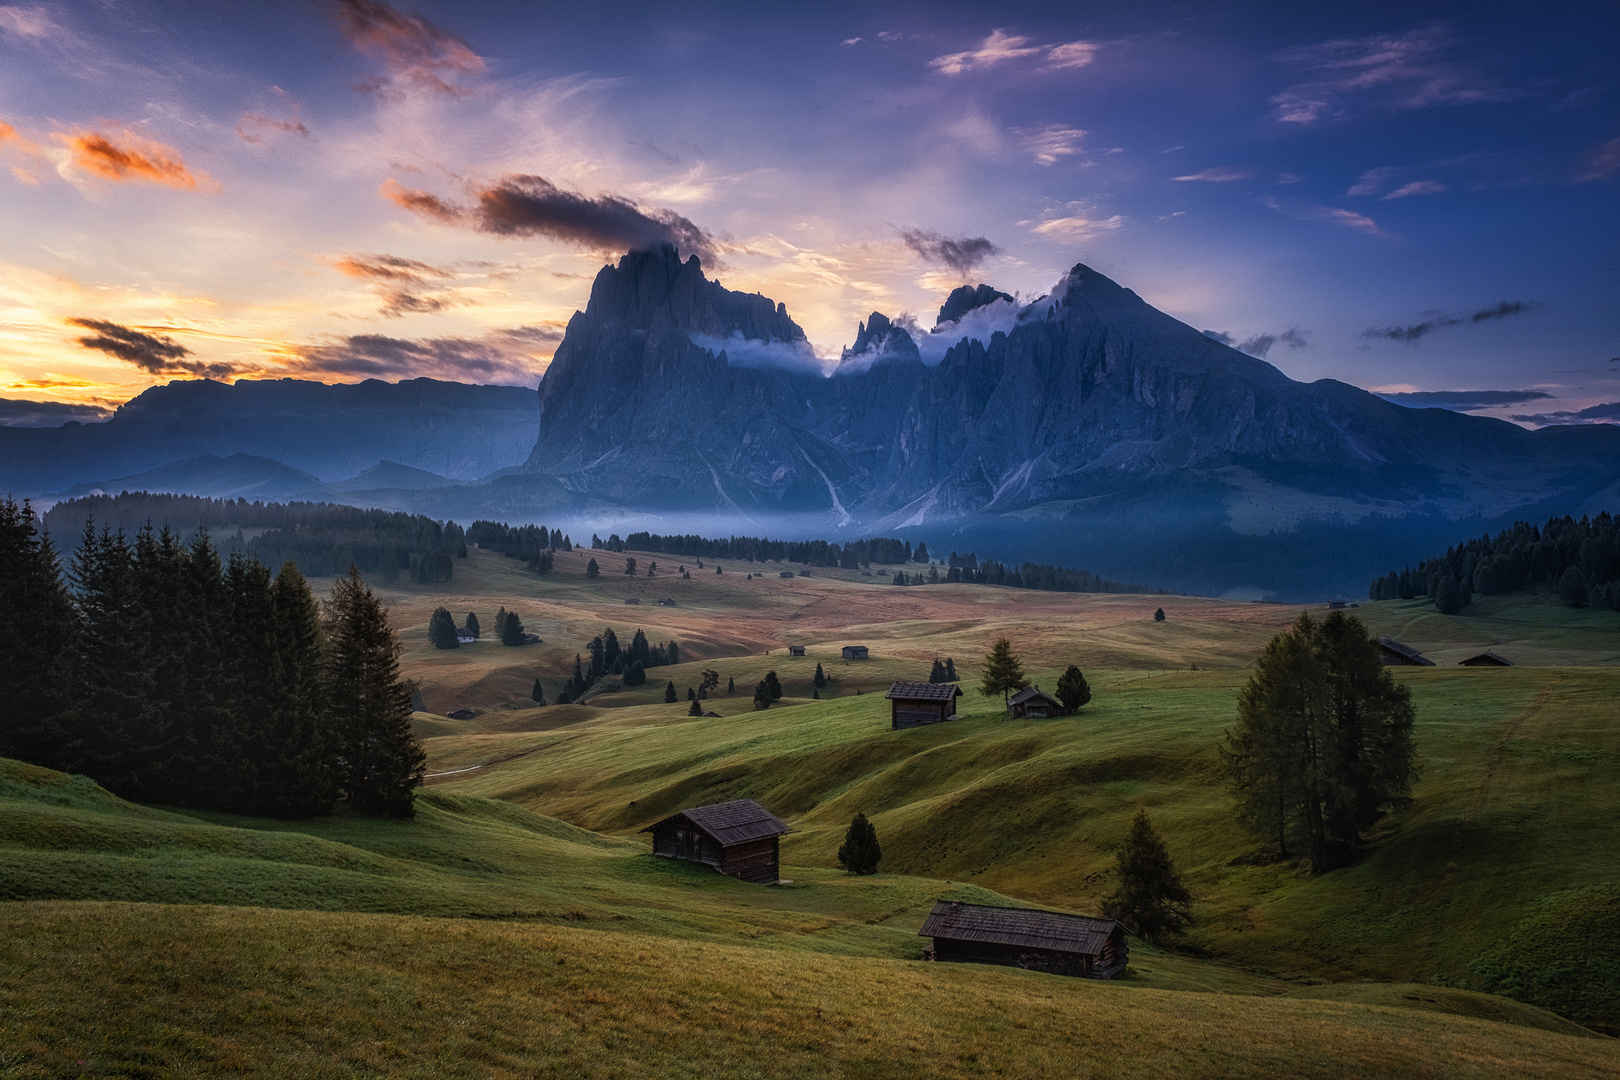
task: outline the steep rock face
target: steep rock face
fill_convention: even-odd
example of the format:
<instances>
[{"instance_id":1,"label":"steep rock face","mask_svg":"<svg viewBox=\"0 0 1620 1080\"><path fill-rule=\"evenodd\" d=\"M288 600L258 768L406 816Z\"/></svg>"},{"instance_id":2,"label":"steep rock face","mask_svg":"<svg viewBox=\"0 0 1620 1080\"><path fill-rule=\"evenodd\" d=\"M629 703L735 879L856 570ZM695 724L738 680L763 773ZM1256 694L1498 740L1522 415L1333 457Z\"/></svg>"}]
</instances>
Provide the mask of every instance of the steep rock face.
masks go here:
<instances>
[{"instance_id":1,"label":"steep rock face","mask_svg":"<svg viewBox=\"0 0 1620 1080\"><path fill-rule=\"evenodd\" d=\"M1620 471L1620 440L1605 435L1580 442L1440 410L1407 410L1332 379L1304 385L1154 309L1129 290L1080 264L1049 295L1021 309L1010 331L961 340L930 370L906 330L874 311L830 374L805 361L803 336L784 309L762 297L733 293L703 278L698 262L668 250L629 256L598 274L587 310L576 315L540 388L542 431L528 468L556 475L575 490L629 506L724 510L745 508L815 510L887 525L1006 511L1121 492L1170 474L1207 473L1256 472L1279 484L1467 512L1525 501L1559 473ZM983 286L957 289L940 310L942 324L1010 296Z\"/></svg>"}]
</instances>

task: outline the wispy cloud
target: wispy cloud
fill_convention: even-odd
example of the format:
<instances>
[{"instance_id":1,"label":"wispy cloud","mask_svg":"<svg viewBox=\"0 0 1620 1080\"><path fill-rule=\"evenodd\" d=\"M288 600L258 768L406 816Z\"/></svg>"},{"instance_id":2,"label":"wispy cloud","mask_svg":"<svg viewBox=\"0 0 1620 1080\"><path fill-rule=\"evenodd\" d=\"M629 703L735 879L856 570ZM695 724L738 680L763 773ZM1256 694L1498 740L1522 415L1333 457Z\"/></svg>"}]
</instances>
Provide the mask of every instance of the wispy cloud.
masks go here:
<instances>
[{"instance_id":1,"label":"wispy cloud","mask_svg":"<svg viewBox=\"0 0 1620 1080\"><path fill-rule=\"evenodd\" d=\"M1040 236L1072 242L1086 241L1117 230L1123 226L1125 219L1118 214L1102 218L1073 213L1061 216L1053 216L1031 225L1031 232Z\"/></svg>"},{"instance_id":2,"label":"wispy cloud","mask_svg":"<svg viewBox=\"0 0 1620 1080\"><path fill-rule=\"evenodd\" d=\"M1516 414L1510 417L1516 422L1536 424L1542 426L1554 425L1608 423L1620 421L1620 402L1611 402L1598 404L1578 411L1557 411L1539 414Z\"/></svg>"},{"instance_id":3,"label":"wispy cloud","mask_svg":"<svg viewBox=\"0 0 1620 1080\"><path fill-rule=\"evenodd\" d=\"M58 427L71 421L86 423L103 421L111 415L112 408L101 404L0 398L0 426L37 428Z\"/></svg>"},{"instance_id":4,"label":"wispy cloud","mask_svg":"<svg viewBox=\"0 0 1620 1080\"><path fill-rule=\"evenodd\" d=\"M1308 347L1308 332L1296 327L1290 327L1282 332L1256 334L1240 342L1235 335L1223 331L1205 330L1201 331L1205 336L1250 355L1265 359L1273 347L1280 344L1294 350L1300 350Z\"/></svg>"},{"instance_id":5,"label":"wispy cloud","mask_svg":"<svg viewBox=\"0 0 1620 1080\"><path fill-rule=\"evenodd\" d=\"M457 380L529 385L539 379L565 330L561 323L542 323L526 326L496 330L477 337L449 337L407 339L378 335L355 335L313 344L287 346L283 351L286 363L300 374L354 377L408 377L429 376Z\"/></svg>"},{"instance_id":6,"label":"wispy cloud","mask_svg":"<svg viewBox=\"0 0 1620 1080\"><path fill-rule=\"evenodd\" d=\"M1512 100L1522 93L1496 84L1442 58L1454 43L1442 26L1433 25L1408 31L1355 38L1344 38L1286 49L1274 54L1274 59L1287 66L1312 73L1313 78L1290 87L1272 98L1274 119L1284 123L1309 124L1345 119L1365 110L1396 111L1429 107Z\"/></svg>"},{"instance_id":7,"label":"wispy cloud","mask_svg":"<svg viewBox=\"0 0 1620 1080\"><path fill-rule=\"evenodd\" d=\"M84 131L56 136L70 151L72 164L82 171L101 178L118 182L149 182L184 190L193 190L199 187L218 187L206 173L189 168L176 148L146 138L126 128L121 131L105 132Z\"/></svg>"},{"instance_id":8,"label":"wispy cloud","mask_svg":"<svg viewBox=\"0 0 1620 1080\"><path fill-rule=\"evenodd\" d=\"M335 269L348 276L374 283L383 302L380 315L397 318L409 314L437 313L454 308L472 305L477 302L446 285L456 276L455 272L403 257L381 254L377 255L344 255L325 260Z\"/></svg>"},{"instance_id":9,"label":"wispy cloud","mask_svg":"<svg viewBox=\"0 0 1620 1080\"><path fill-rule=\"evenodd\" d=\"M1537 400L1552 399L1553 395L1541 390L1457 390L1443 391L1378 392L1378 396L1393 403L1413 408L1438 408L1464 412L1492 409Z\"/></svg>"},{"instance_id":10,"label":"wispy cloud","mask_svg":"<svg viewBox=\"0 0 1620 1080\"><path fill-rule=\"evenodd\" d=\"M1000 248L986 237L969 237L951 238L936 232L914 228L901 228L900 235L905 244L920 257L933 264L944 266L961 275L969 274L991 256L1000 253Z\"/></svg>"},{"instance_id":11,"label":"wispy cloud","mask_svg":"<svg viewBox=\"0 0 1620 1080\"><path fill-rule=\"evenodd\" d=\"M1438 181L1426 180L1408 182L1383 196L1381 201L1390 201L1409 197L1442 193L1448 190L1447 185Z\"/></svg>"},{"instance_id":12,"label":"wispy cloud","mask_svg":"<svg viewBox=\"0 0 1620 1080\"><path fill-rule=\"evenodd\" d=\"M1393 341L1415 344L1429 334L1437 330L1466 323L1477 323L1504 318L1526 312L1542 306L1540 302L1530 301L1505 300L1478 310L1466 317L1455 316L1438 313L1420 322L1405 326L1370 328L1361 335L1367 338L1381 338Z\"/></svg>"},{"instance_id":13,"label":"wispy cloud","mask_svg":"<svg viewBox=\"0 0 1620 1080\"><path fill-rule=\"evenodd\" d=\"M1180 182L1230 182L1248 178L1254 175L1252 170L1235 167L1213 167L1193 174L1177 176L1173 179Z\"/></svg>"},{"instance_id":14,"label":"wispy cloud","mask_svg":"<svg viewBox=\"0 0 1620 1080\"><path fill-rule=\"evenodd\" d=\"M1589 152L1581 170L1577 173L1576 182L1581 183L1608 180L1620 174L1620 136L1599 145Z\"/></svg>"},{"instance_id":15,"label":"wispy cloud","mask_svg":"<svg viewBox=\"0 0 1620 1080\"><path fill-rule=\"evenodd\" d=\"M1083 130L1059 124L1053 124L1037 128L1016 128L1012 131L1025 149L1029 151L1037 164L1048 166L1058 163L1064 157L1078 156L1081 152L1081 143L1087 133Z\"/></svg>"},{"instance_id":16,"label":"wispy cloud","mask_svg":"<svg viewBox=\"0 0 1620 1080\"><path fill-rule=\"evenodd\" d=\"M1099 47L1096 43L1081 41L1038 45L1031 37L1006 34L1002 29L995 29L977 48L941 56L929 61L929 66L942 74L956 76L1017 61L1045 60L1041 66L1047 69L1069 69L1082 67L1091 64Z\"/></svg>"},{"instance_id":17,"label":"wispy cloud","mask_svg":"<svg viewBox=\"0 0 1620 1080\"><path fill-rule=\"evenodd\" d=\"M405 14L382 0L327 0L327 6L340 31L359 52L381 63L395 84L459 96L469 91L454 80L463 76L483 74L487 68L482 58L461 38L418 15ZM385 88L379 83L365 88L376 90Z\"/></svg>"},{"instance_id":18,"label":"wispy cloud","mask_svg":"<svg viewBox=\"0 0 1620 1080\"><path fill-rule=\"evenodd\" d=\"M310 137L310 131L302 121L296 118L284 120L277 119L253 112L247 112L242 115L237 126L236 133L240 139L251 144L260 145L264 144L267 137L276 134L285 134L306 138Z\"/></svg>"},{"instance_id":19,"label":"wispy cloud","mask_svg":"<svg viewBox=\"0 0 1620 1080\"><path fill-rule=\"evenodd\" d=\"M213 378L227 377L239 370L232 364L189 360L192 351L166 334L125 326L103 319L74 317L66 320L69 325L91 331L90 335L77 338L78 345L113 356L150 375L185 375Z\"/></svg>"},{"instance_id":20,"label":"wispy cloud","mask_svg":"<svg viewBox=\"0 0 1620 1080\"><path fill-rule=\"evenodd\" d=\"M0 6L0 29L10 35L24 40L39 41L68 39L72 36L55 21L44 7Z\"/></svg>"},{"instance_id":21,"label":"wispy cloud","mask_svg":"<svg viewBox=\"0 0 1620 1080\"><path fill-rule=\"evenodd\" d=\"M1331 207L1294 199L1280 199L1268 196L1262 200L1263 204L1279 213L1297 220L1312 221L1324 221L1383 239L1393 239L1392 235L1385 230L1372 218L1348 209Z\"/></svg>"}]
</instances>

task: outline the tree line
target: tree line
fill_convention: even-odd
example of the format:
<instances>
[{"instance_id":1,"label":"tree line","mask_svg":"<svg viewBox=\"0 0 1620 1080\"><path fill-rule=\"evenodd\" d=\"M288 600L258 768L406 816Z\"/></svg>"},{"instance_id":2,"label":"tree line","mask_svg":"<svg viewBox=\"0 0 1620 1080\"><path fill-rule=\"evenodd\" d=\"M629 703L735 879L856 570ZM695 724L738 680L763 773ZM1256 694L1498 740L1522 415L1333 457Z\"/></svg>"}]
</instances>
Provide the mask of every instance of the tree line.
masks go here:
<instances>
[{"instance_id":1,"label":"tree line","mask_svg":"<svg viewBox=\"0 0 1620 1080\"><path fill-rule=\"evenodd\" d=\"M1556 587L1564 603L1572 607L1592 606L1620 610L1620 531L1615 518L1606 512L1591 518L1555 517L1539 528L1521 521L1492 537L1487 534L1448 549L1445 554L1372 580L1367 593L1371 600L1432 598L1437 608L1450 615L1471 603L1474 594L1490 596L1543 585Z\"/></svg>"},{"instance_id":2,"label":"tree line","mask_svg":"<svg viewBox=\"0 0 1620 1080\"><path fill-rule=\"evenodd\" d=\"M553 566L553 551L572 551L573 546L570 538L559 529L549 529L540 525L513 526L479 518L466 530L466 541L483 549L496 551L508 557L520 559L532 569L549 573Z\"/></svg>"},{"instance_id":3,"label":"tree line","mask_svg":"<svg viewBox=\"0 0 1620 1080\"><path fill-rule=\"evenodd\" d=\"M628 644L622 645L615 631L607 627L602 634L595 637L585 646L589 659L577 653L572 673L558 697L559 705L575 701L599 680L610 675L622 676L625 686L637 686L646 683L646 669L682 663L679 647L675 640L659 643L651 642L640 628L635 631Z\"/></svg>"},{"instance_id":4,"label":"tree line","mask_svg":"<svg viewBox=\"0 0 1620 1080\"><path fill-rule=\"evenodd\" d=\"M239 550L223 557L204 530L184 542L169 528L142 527L133 537L87 521L66 573L30 505L0 499L0 598L8 617L0 627L0 670L7 672L9 702L0 719L0 754L88 777L133 801L288 818L327 814L340 798L360 810L408 817L426 758L410 727L411 689L398 672L399 646L383 608L352 566L323 605L316 601L298 567L289 560L274 577L261 561Z\"/></svg>"},{"instance_id":5,"label":"tree line","mask_svg":"<svg viewBox=\"0 0 1620 1080\"><path fill-rule=\"evenodd\" d=\"M55 536L75 535L92 519L116 531L132 533L148 522L163 524L182 536L202 528L216 534L223 558L240 551L272 567L294 561L305 577L337 577L352 566L389 584L403 577L423 585L453 580L454 557L466 557L466 533L453 521L440 522L426 516L326 503L295 502L283 504L141 492L101 495L63 501L47 512L44 523Z\"/></svg>"}]
</instances>

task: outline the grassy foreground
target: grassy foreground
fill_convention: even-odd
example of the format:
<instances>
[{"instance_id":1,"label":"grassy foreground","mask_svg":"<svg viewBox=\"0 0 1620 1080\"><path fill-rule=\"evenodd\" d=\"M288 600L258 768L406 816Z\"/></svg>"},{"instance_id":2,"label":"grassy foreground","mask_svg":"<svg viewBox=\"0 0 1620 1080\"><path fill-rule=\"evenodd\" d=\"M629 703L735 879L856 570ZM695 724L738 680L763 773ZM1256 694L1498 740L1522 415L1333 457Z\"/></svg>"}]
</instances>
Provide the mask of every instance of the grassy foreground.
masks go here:
<instances>
[{"instance_id":1,"label":"grassy foreground","mask_svg":"<svg viewBox=\"0 0 1620 1080\"><path fill-rule=\"evenodd\" d=\"M0 906L0 1075L15 1077L99 1076L480 1077L1093 1077L1598 1078L1620 1071L1620 1044L1472 1018L1337 1001L1158 991L996 969L850 957L805 957L773 950L557 927L355 914L107 904L26 903Z\"/></svg>"}]
</instances>

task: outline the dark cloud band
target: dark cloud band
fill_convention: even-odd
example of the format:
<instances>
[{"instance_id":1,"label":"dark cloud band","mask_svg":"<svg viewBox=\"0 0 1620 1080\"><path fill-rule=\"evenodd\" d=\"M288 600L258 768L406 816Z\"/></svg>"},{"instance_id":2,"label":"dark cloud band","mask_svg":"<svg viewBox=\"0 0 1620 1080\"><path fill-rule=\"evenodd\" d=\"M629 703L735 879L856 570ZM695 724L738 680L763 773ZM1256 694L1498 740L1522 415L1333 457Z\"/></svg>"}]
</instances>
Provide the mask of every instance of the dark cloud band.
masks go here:
<instances>
[{"instance_id":1,"label":"dark cloud band","mask_svg":"<svg viewBox=\"0 0 1620 1080\"><path fill-rule=\"evenodd\" d=\"M235 367L229 364L187 360L192 351L167 335L150 333L105 320L89 318L68 318L67 324L94 332L76 340L81 346L116 357L151 375L170 375L181 374L207 378L222 378L235 373Z\"/></svg>"},{"instance_id":2,"label":"dark cloud band","mask_svg":"<svg viewBox=\"0 0 1620 1080\"><path fill-rule=\"evenodd\" d=\"M1001 249L986 237L951 238L935 232L913 228L902 228L899 233L902 239L917 255L934 264L943 265L960 274L968 274L991 256L1000 253Z\"/></svg>"},{"instance_id":3,"label":"dark cloud band","mask_svg":"<svg viewBox=\"0 0 1620 1080\"><path fill-rule=\"evenodd\" d=\"M1447 315L1438 315L1422 322L1403 327L1370 328L1361 335L1368 338L1382 338L1398 342L1415 343L1436 330L1467 323L1475 323L1504 318L1533 310L1542 306L1540 302L1530 301L1504 300L1494 305L1478 310L1466 318Z\"/></svg>"}]
</instances>

